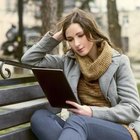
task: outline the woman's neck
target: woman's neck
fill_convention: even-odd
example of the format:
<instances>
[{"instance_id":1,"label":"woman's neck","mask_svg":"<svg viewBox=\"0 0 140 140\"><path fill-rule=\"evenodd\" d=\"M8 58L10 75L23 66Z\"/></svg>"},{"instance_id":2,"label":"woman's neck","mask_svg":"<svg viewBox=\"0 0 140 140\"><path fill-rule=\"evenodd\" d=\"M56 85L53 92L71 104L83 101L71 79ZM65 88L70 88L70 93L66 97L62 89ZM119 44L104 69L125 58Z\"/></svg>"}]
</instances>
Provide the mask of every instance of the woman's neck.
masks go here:
<instances>
[{"instance_id":1,"label":"woman's neck","mask_svg":"<svg viewBox=\"0 0 140 140\"><path fill-rule=\"evenodd\" d=\"M90 51L88 55L94 62L97 58L98 56L97 50L97 46L95 44Z\"/></svg>"}]
</instances>

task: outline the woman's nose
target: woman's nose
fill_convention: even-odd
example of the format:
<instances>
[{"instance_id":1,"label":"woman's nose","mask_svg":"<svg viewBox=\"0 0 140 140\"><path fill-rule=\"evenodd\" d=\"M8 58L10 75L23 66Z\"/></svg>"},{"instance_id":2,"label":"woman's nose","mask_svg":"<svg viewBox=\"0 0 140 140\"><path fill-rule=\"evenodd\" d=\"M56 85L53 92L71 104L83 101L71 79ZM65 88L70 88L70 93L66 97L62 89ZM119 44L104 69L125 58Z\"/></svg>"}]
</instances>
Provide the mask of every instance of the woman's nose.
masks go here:
<instances>
[{"instance_id":1,"label":"woman's nose","mask_svg":"<svg viewBox=\"0 0 140 140\"><path fill-rule=\"evenodd\" d=\"M78 47L80 45L80 41L77 39L75 39L75 47Z\"/></svg>"}]
</instances>

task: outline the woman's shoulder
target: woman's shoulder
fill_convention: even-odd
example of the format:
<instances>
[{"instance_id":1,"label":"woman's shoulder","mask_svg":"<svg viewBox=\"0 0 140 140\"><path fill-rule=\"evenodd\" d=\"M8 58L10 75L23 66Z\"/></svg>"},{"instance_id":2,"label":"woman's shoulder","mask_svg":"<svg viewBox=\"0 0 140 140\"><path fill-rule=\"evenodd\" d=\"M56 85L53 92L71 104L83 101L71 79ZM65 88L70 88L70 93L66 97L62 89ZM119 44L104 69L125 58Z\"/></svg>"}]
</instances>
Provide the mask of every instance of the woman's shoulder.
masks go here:
<instances>
[{"instance_id":1,"label":"woman's shoulder","mask_svg":"<svg viewBox=\"0 0 140 140\"><path fill-rule=\"evenodd\" d=\"M125 54L121 53L114 49L112 49L113 54L112 55L112 59L116 62L122 63L129 62L130 61L128 56Z\"/></svg>"}]
</instances>

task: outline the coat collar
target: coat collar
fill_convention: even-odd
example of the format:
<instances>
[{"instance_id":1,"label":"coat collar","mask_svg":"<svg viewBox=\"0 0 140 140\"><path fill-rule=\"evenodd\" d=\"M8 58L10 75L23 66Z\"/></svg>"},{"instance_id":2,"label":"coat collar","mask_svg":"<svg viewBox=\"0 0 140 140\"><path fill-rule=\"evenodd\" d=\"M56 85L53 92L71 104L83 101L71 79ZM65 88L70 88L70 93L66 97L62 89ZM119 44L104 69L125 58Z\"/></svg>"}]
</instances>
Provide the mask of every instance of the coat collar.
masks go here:
<instances>
[{"instance_id":1,"label":"coat collar","mask_svg":"<svg viewBox=\"0 0 140 140\"><path fill-rule=\"evenodd\" d=\"M104 94L107 99L107 94L110 83L110 82L112 79L119 66L120 61L119 57L120 58L119 56L121 55L119 52L113 49L112 62L111 64L105 73L100 77L99 82L101 90Z\"/></svg>"},{"instance_id":2,"label":"coat collar","mask_svg":"<svg viewBox=\"0 0 140 140\"><path fill-rule=\"evenodd\" d=\"M119 66L120 59L119 59L121 55L119 52L112 48L112 53L113 51L112 56L112 62L111 64L105 73L99 78L99 82L101 90L104 94L107 99L107 94L110 82L114 75L116 71ZM72 50L69 50L66 54L66 56L71 57L69 58L75 59L75 56ZM77 65L78 67L79 70L79 65Z\"/></svg>"}]
</instances>

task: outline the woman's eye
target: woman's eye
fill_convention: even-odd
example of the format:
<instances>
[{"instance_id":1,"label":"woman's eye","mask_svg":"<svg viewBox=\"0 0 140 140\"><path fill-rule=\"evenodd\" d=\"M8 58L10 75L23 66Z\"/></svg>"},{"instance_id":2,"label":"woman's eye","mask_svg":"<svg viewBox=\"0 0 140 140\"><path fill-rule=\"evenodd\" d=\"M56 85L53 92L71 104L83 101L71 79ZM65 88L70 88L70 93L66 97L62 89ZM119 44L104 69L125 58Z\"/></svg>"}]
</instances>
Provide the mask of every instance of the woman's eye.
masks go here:
<instances>
[{"instance_id":1,"label":"woman's eye","mask_svg":"<svg viewBox=\"0 0 140 140\"><path fill-rule=\"evenodd\" d=\"M73 40L71 39L67 39L68 42L71 42Z\"/></svg>"},{"instance_id":2,"label":"woman's eye","mask_svg":"<svg viewBox=\"0 0 140 140\"><path fill-rule=\"evenodd\" d=\"M85 36L83 35L85 34L81 34L77 36L82 37Z\"/></svg>"}]
</instances>

